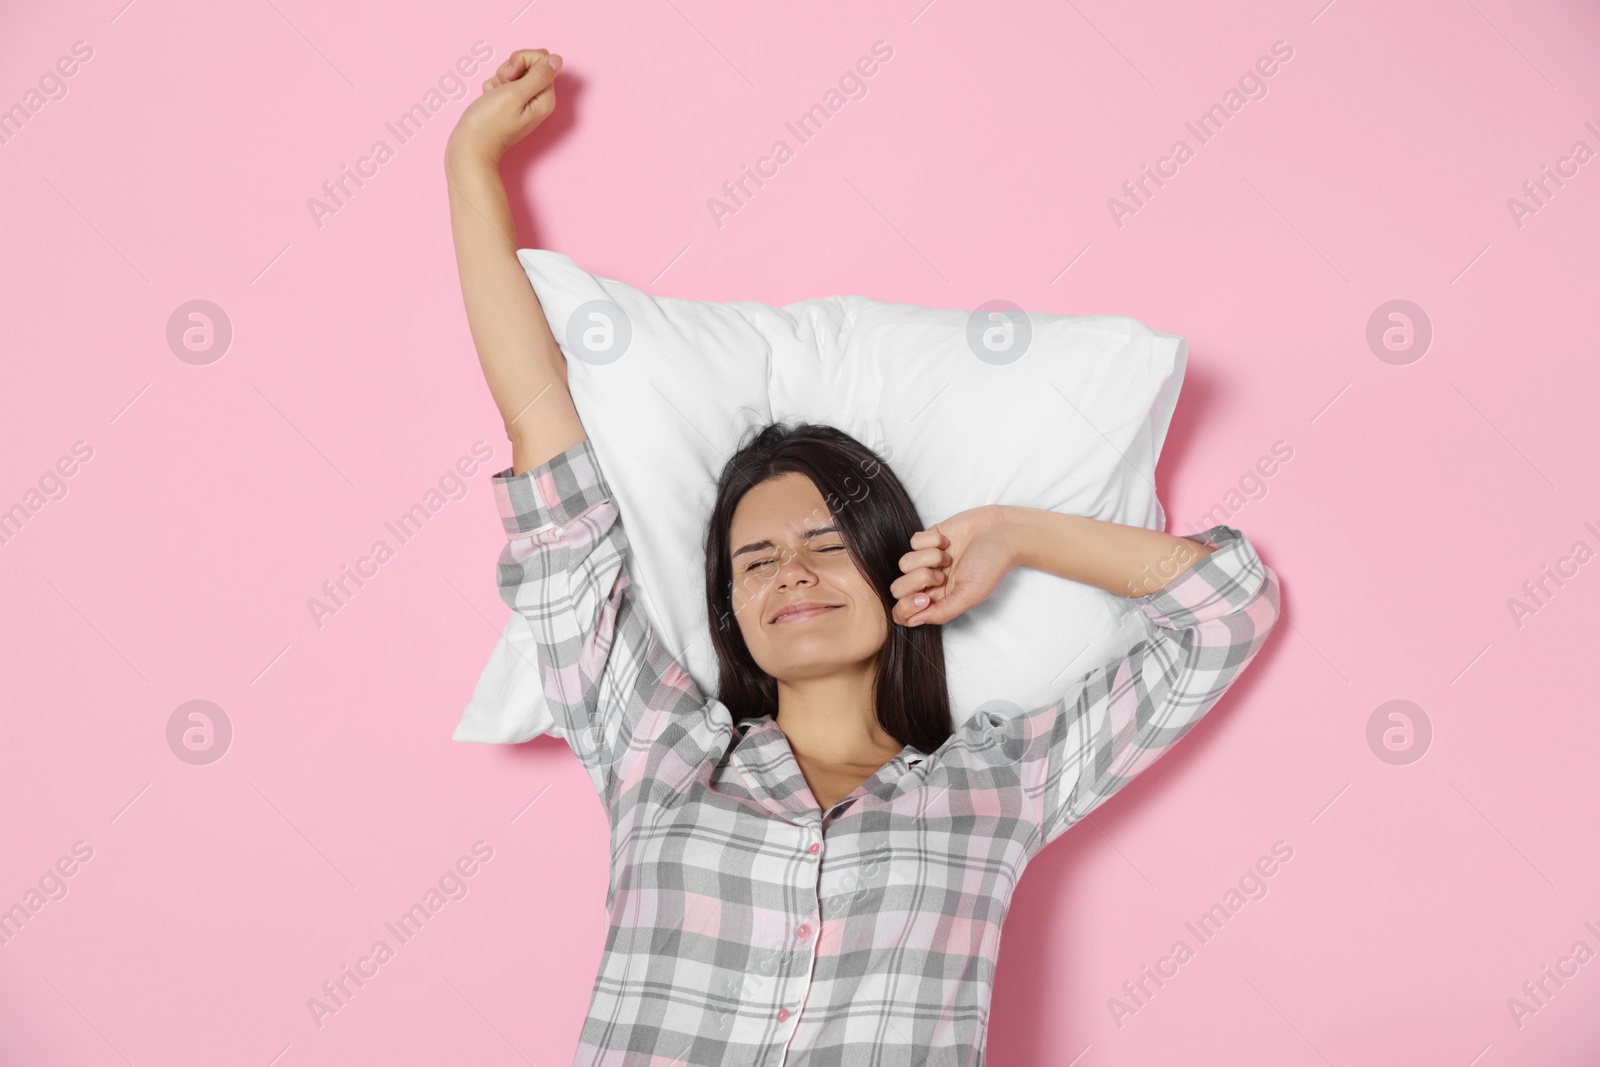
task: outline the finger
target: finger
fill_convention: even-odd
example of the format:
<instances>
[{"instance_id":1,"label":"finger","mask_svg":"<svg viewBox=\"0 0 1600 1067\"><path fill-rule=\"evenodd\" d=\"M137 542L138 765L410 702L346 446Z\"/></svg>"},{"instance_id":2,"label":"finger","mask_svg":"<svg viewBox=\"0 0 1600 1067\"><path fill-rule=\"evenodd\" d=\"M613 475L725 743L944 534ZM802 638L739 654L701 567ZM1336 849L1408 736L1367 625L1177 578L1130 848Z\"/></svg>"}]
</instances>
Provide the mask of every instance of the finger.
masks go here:
<instances>
[{"instance_id":1,"label":"finger","mask_svg":"<svg viewBox=\"0 0 1600 1067\"><path fill-rule=\"evenodd\" d=\"M541 120L554 112L556 96L554 85L551 84L531 97L522 107L522 112L525 118L537 118Z\"/></svg>"},{"instance_id":2,"label":"finger","mask_svg":"<svg viewBox=\"0 0 1600 1067\"><path fill-rule=\"evenodd\" d=\"M520 74L527 64L527 50L517 50L510 54L496 69L494 74L486 84L488 88L493 88L503 84Z\"/></svg>"},{"instance_id":3,"label":"finger","mask_svg":"<svg viewBox=\"0 0 1600 1067\"><path fill-rule=\"evenodd\" d=\"M547 51L542 49L525 52L518 69L507 80L521 87L528 98L536 95L554 81L556 70L549 62L552 57Z\"/></svg>"},{"instance_id":4,"label":"finger","mask_svg":"<svg viewBox=\"0 0 1600 1067\"><path fill-rule=\"evenodd\" d=\"M948 598L934 598L927 605L917 609L913 598L914 609L909 621L909 625L940 624L947 622L958 612L951 611Z\"/></svg>"},{"instance_id":5,"label":"finger","mask_svg":"<svg viewBox=\"0 0 1600 1067\"><path fill-rule=\"evenodd\" d=\"M918 580L915 576L907 575L896 581L891 589L891 595L894 599L893 615L901 620L908 618L937 600L943 593L938 584Z\"/></svg>"},{"instance_id":6,"label":"finger","mask_svg":"<svg viewBox=\"0 0 1600 1067\"><path fill-rule=\"evenodd\" d=\"M520 49L513 52L500 66L497 70L497 76L503 81L513 80L549 53L544 49Z\"/></svg>"},{"instance_id":7,"label":"finger","mask_svg":"<svg viewBox=\"0 0 1600 1067\"><path fill-rule=\"evenodd\" d=\"M899 599L896 603L893 614L896 621L903 625L910 625L913 618L931 604L931 601L926 599L927 594L918 594Z\"/></svg>"},{"instance_id":8,"label":"finger","mask_svg":"<svg viewBox=\"0 0 1600 1067\"><path fill-rule=\"evenodd\" d=\"M903 571L907 572L918 567L925 566L933 567L946 566L952 562L947 551L940 548L926 548L905 554L900 558L899 565Z\"/></svg>"},{"instance_id":9,"label":"finger","mask_svg":"<svg viewBox=\"0 0 1600 1067\"><path fill-rule=\"evenodd\" d=\"M510 84L525 116L541 110L545 116L553 112L555 100L554 83L556 73L546 62L540 62Z\"/></svg>"},{"instance_id":10,"label":"finger","mask_svg":"<svg viewBox=\"0 0 1600 1067\"><path fill-rule=\"evenodd\" d=\"M895 579L890 586L890 594L901 600L918 592L924 592L943 585L945 580L945 572L940 568L921 568Z\"/></svg>"}]
</instances>

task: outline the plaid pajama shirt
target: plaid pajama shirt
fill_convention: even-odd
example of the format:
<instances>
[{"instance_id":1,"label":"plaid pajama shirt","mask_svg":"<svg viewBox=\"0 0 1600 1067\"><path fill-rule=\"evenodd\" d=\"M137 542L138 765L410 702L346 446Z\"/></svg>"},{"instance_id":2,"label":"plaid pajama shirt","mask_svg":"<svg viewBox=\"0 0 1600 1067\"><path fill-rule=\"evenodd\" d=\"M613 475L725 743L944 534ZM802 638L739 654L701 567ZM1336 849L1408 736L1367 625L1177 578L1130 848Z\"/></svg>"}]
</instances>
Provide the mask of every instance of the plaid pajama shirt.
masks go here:
<instances>
[{"instance_id":1,"label":"plaid pajama shirt","mask_svg":"<svg viewBox=\"0 0 1600 1067\"><path fill-rule=\"evenodd\" d=\"M1001 926L1028 860L1160 757L1215 703L1257 651L1278 617L1278 581L1238 530L1218 524L1190 538L1218 547L1163 588L1139 600L1149 633L1125 658L1089 673L1058 702L1012 718L980 711L933 754L906 747L850 795L823 813L809 790L784 735L770 716L735 724L724 704L704 696L659 640L628 590L628 537L589 440L514 478L509 467L491 479L508 539L497 568L502 598L530 621L555 734L570 744L603 800L610 824L609 927L574 1067L981 1067Z\"/></svg>"}]
</instances>

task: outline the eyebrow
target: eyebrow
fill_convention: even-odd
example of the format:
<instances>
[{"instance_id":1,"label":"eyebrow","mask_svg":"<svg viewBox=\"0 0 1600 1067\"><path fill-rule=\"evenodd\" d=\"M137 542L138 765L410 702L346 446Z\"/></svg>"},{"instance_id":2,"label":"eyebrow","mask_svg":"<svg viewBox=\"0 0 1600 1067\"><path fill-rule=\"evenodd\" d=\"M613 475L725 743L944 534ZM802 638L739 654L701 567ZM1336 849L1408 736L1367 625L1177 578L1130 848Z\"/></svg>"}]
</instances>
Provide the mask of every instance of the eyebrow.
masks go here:
<instances>
[{"instance_id":1,"label":"eyebrow","mask_svg":"<svg viewBox=\"0 0 1600 1067\"><path fill-rule=\"evenodd\" d=\"M750 543L734 551L731 555L730 559L742 554L776 547L775 543L769 539ZM802 536L807 539L824 534L839 532L839 528L836 524L803 531Z\"/></svg>"}]
</instances>

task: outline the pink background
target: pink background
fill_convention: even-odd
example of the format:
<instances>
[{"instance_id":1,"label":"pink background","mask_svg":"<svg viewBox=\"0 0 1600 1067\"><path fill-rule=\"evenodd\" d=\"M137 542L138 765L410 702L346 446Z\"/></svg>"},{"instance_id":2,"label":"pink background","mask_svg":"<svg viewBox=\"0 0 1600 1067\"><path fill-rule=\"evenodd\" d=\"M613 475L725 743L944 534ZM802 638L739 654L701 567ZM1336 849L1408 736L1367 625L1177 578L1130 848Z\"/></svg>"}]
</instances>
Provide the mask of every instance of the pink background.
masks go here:
<instances>
[{"instance_id":1,"label":"pink background","mask_svg":"<svg viewBox=\"0 0 1600 1067\"><path fill-rule=\"evenodd\" d=\"M497 749L449 739L506 613L493 584L500 533L487 478L509 455L469 338L453 258L440 154L464 99L445 105L404 145L385 129L482 40L496 65L514 48L548 46L565 56L558 116L506 161L523 245L559 249L589 269L668 296L781 303L838 292L963 309L1000 297L1040 312L1125 313L1191 340L1190 371L1160 476L1172 528L1181 531L1246 481L1229 514L1283 579L1286 625L1211 719L1121 797L1039 858L1020 886L1001 953L988 1050L993 1064L1580 1065L1600 1058L1600 958L1537 1003L1522 988L1600 932L1593 640L1600 562L1587 561L1518 625L1507 601L1600 529L1593 422L1600 160L1590 160L1519 225L1507 203L1580 142L1600 150L1600 13L1576 0L1189 4L721 3L358 5L111 2L11 6L0 42L0 106L16 105L81 40L93 53L0 149L5 387L0 403L0 509L21 504L76 443L93 453L0 548L4 723L0 907L20 902L79 841L93 855L0 951L0 1060L8 1064L568 1064L604 938L606 825L587 777L557 740ZM464 458L475 473L320 627L307 604ZM234 732L224 758L200 767L177 759L165 733L176 708L198 698L222 707ZM179 360L165 337L173 311L194 298L220 305L234 332L225 356L203 366ZM1421 306L1434 337L1420 360L1387 363L1367 344L1368 317L1395 298ZM1387 700L1413 701L1432 725L1424 758L1392 765L1368 741L1368 720ZM880 39L894 54L808 144L784 130ZM480 840L493 852L425 928L403 945L384 930ZM1207 144L1186 128L1278 42L1294 53ZM1187 929L1280 841L1294 852L1204 945ZM719 227L706 202L783 136L796 155ZM306 1002L384 937L396 952L341 1010L316 1024ZM395 155L319 227L306 202L382 137ZM1181 137L1195 154L1119 227L1106 204ZM1196 951L1160 989L1136 1003L1122 989L1183 939ZM1247 475L1281 440L1294 454L1258 483Z\"/></svg>"}]
</instances>

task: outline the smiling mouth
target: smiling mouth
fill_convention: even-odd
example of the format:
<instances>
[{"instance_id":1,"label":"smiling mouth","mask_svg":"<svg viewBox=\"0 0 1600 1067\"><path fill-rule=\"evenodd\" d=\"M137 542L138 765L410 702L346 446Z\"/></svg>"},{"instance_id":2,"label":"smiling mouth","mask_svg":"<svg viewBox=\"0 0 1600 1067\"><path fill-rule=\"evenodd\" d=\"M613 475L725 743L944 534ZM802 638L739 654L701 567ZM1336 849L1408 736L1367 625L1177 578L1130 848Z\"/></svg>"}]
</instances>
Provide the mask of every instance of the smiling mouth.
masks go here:
<instances>
[{"instance_id":1,"label":"smiling mouth","mask_svg":"<svg viewBox=\"0 0 1600 1067\"><path fill-rule=\"evenodd\" d=\"M774 624L801 621L824 614L839 607L840 605L810 607L788 612L779 616L773 620Z\"/></svg>"}]
</instances>

